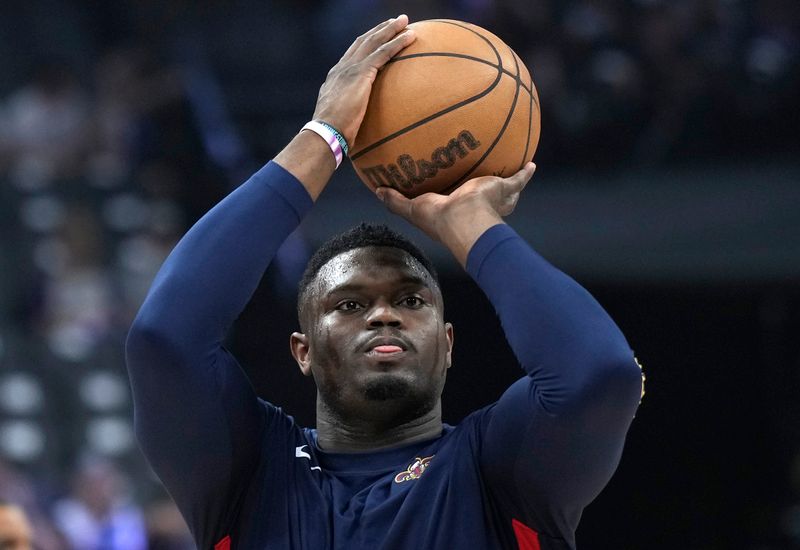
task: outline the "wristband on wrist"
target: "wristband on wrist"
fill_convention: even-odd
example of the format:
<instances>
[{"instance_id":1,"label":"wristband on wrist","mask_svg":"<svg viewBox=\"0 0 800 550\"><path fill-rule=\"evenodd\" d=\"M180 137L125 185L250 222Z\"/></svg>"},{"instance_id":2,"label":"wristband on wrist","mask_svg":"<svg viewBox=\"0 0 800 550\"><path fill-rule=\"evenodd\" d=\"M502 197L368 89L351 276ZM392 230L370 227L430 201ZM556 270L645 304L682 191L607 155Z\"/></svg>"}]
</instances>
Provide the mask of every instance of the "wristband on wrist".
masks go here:
<instances>
[{"instance_id":1,"label":"wristband on wrist","mask_svg":"<svg viewBox=\"0 0 800 550\"><path fill-rule=\"evenodd\" d=\"M330 125L322 121L316 120L307 122L300 131L309 130L317 134L327 142L334 156L337 169L340 165L344 156L348 154L349 148L345 139L340 132Z\"/></svg>"},{"instance_id":2,"label":"wristband on wrist","mask_svg":"<svg viewBox=\"0 0 800 550\"><path fill-rule=\"evenodd\" d=\"M349 155L349 146L346 140L342 134L336 128L329 124L321 120L316 121L331 131L334 135L336 139L339 143L342 149L344 157Z\"/></svg>"}]
</instances>

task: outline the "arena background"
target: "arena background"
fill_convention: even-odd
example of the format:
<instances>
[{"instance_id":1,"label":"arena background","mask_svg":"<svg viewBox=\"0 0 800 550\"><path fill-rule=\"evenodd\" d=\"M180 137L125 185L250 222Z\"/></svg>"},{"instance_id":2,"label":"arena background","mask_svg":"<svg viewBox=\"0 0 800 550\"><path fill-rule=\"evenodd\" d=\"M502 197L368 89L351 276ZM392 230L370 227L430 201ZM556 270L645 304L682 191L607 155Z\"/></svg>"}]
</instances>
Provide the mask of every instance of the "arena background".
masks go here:
<instances>
[{"instance_id":1,"label":"arena background","mask_svg":"<svg viewBox=\"0 0 800 550\"><path fill-rule=\"evenodd\" d=\"M577 537L581 549L800 549L800 60L800 5L794 0L498 0L378 1L74 2L38 0L0 4L0 498L22 503L35 518L39 548L153 548L191 548L179 519L135 447L122 347L127 328L162 258L193 221L280 149L310 117L320 82L353 38L378 21L405 12L414 20L447 17L475 22L495 32L517 51L531 70L540 94L543 116L537 175L509 221L544 255L592 291L621 326L646 369L649 390L630 432L622 462L608 487L586 511ZM363 219L382 220L387 216L346 164L275 263L229 339L259 392L307 424L313 424L313 384L299 374L288 353L288 335L294 328L294 286L309 251L329 234ZM391 221L431 252L441 269L448 317L456 326L455 363L444 396L444 418L451 423L492 400L520 374L488 302L445 252L397 219ZM96 547L86 537L91 524L78 521L90 510L110 510L117 534ZM436 521L420 510L420 521Z\"/></svg>"}]
</instances>

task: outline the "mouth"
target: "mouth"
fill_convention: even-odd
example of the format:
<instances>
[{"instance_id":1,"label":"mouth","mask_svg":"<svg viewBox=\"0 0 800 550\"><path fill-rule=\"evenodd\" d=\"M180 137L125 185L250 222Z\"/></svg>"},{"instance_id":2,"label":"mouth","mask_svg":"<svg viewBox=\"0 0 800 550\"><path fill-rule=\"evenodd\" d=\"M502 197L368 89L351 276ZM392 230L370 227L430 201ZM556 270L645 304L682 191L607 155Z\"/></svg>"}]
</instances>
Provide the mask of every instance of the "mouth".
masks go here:
<instances>
[{"instance_id":1,"label":"mouth","mask_svg":"<svg viewBox=\"0 0 800 550\"><path fill-rule=\"evenodd\" d=\"M369 341L365 347L365 353L367 356L381 359L392 358L404 354L408 348L407 344L402 340L398 338L388 337L378 337Z\"/></svg>"},{"instance_id":2,"label":"mouth","mask_svg":"<svg viewBox=\"0 0 800 550\"><path fill-rule=\"evenodd\" d=\"M388 345L381 345L367 351L366 354L367 356L382 359L399 356L405 352L402 348L398 346Z\"/></svg>"}]
</instances>

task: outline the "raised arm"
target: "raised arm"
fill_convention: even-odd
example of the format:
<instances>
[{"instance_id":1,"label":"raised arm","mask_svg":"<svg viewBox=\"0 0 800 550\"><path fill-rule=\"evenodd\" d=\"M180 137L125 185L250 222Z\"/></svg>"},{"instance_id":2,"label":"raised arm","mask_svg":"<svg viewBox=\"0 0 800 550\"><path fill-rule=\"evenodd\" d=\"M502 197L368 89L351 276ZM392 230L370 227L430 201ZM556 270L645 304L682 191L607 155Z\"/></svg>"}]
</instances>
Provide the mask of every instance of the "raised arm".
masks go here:
<instances>
[{"instance_id":1,"label":"raised arm","mask_svg":"<svg viewBox=\"0 0 800 550\"><path fill-rule=\"evenodd\" d=\"M620 330L588 292L533 251L512 229L503 223L501 217L511 211L534 169L531 163L511 179L483 178L469 182L448 197L435 195L408 200L391 191L380 191L388 207L445 244L484 290L498 313L507 338L527 375L509 388L483 419L482 469L492 491L509 515L547 536L571 538L583 508L601 491L617 466L626 434L641 395L641 372Z\"/></svg>"},{"instance_id":2,"label":"raised arm","mask_svg":"<svg viewBox=\"0 0 800 550\"><path fill-rule=\"evenodd\" d=\"M258 461L262 435L270 426L269 414L259 405L254 391L236 361L221 345L225 334L246 305L278 248L303 218L332 175L336 163L328 144L316 134L308 131L299 133L274 160L212 209L182 239L161 268L131 328L126 347L126 360L133 390L137 435L147 458L183 512L199 545L211 543L227 529ZM357 39L330 73L321 90L314 116L340 128L348 140L353 140L364 114L371 86L379 67L414 38L403 30L409 21L403 16L384 22Z\"/></svg>"}]
</instances>

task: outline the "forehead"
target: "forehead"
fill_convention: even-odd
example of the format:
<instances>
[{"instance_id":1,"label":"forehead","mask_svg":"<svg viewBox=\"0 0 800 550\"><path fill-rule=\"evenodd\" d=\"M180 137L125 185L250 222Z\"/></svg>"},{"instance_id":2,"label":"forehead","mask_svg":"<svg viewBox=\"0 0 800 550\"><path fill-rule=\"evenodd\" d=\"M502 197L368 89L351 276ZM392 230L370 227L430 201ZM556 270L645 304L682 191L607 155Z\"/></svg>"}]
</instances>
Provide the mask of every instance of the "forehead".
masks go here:
<instances>
[{"instance_id":1,"label":"forehead","mask_svg":"<svg viewBox=\"0 0 800 550\"><path fill-rule=\"evenodd\" d=\"M365 282L378 279L385 280L395 280L399 283L411 279L419 279L425 286L432 287L436 286L435 282L429 272L412 256L404 250L392 247L371 246L349 250L336 255L321 267L316 278L316 285L320 291L325 292L334 288L353 283L354 281Z\"/></svg>"}]
</instances>

